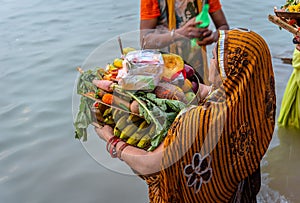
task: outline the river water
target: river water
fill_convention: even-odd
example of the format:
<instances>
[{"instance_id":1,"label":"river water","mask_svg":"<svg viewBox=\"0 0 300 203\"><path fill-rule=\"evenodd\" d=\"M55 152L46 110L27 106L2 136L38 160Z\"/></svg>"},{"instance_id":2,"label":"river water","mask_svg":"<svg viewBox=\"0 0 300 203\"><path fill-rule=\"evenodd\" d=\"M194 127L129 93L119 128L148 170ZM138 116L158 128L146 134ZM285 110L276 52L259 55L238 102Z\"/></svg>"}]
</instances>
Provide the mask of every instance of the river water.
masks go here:
<instances>
[{"instance_id":1,"label":"river water","mask_svg":"<svg viewBox=\"0 0 300 203\"><path fill-rule=\"evenodd\" d=\"M80 142L74 139L74 133L72 107L72 97L75 81L78 75L76 67L81 66L88 56L101 44L118 35L138 29L139 25L139 1L103 0L78 1L74 0L59 1L25 0L21 2L16 0L0 0L0 106L0 202L7 203L42 203L65 202L80 203L84 202L93 203L114 203L118 202L139 203L147 202L147 188L144 182L134 175L118 173L105 167L95 160ZM277 105L277 117L286 84L292 71L291 65L282 63L281 57L291 57L293 50L292 35L268 21L267 16L273 13L273 7L283 5L283 0L266 1L256 0L251 1L223 0L223 8L231 27L245 27L255 31L263 36L269 45L272 54L276 83ZM272 143L262 162L262 176L263 180L258 202L300 202L300 195L298 185L300 178L298 154L300 153L300 131L276 127Z\"/></svg>"}]
</instances>

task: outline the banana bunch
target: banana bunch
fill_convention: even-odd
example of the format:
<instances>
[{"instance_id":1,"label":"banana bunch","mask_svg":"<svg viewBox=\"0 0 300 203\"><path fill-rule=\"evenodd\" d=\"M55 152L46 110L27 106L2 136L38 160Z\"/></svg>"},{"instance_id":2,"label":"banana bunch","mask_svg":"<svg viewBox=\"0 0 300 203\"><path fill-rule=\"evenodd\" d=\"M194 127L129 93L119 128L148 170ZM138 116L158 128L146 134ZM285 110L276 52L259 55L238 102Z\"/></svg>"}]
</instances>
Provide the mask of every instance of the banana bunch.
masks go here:
<instances>
[{"instance_id":1,"label":"banana bunch","mask_svg":"<svg viewBox=\"0 0 300 203\"><path fill-rule=\"evenodd\" d=\"M114 122L114 120L112 116L112 108L108 108L103 112L102 117L104 118L103 123L107 125L112 125L116 124Z\"/></svg>"},{"instance_id":2,"label":"banana bunch","mask_svg":"<svg viewBox=\"0 0 300 203\"><path fill-rule=\"evenodd\" d=\"M116 117L116 113L115 109L111 108L112 107L107 107L107 106L100 103L95 102L91 110L91 112L93 116L94 122L96 122L100 124L101 125L109 125L113 127L115 126L115 121L114 117Z\"/></svg>"},{"instance_id":3,"label":"banana bunch","mask_svg":"<svg viewBox=\"0 0 300 203\"><path fill-rule=\"evenodd\" d=\"M144 119L138 116L131 114L129 115L124 115L118 119L114 128L114 135L120 138L127 143L133 146L147 150L146 149L150 146L151 142L151 138L154 136L156 127L154 124L150 124Z\"/></svg>"}]
</instances>

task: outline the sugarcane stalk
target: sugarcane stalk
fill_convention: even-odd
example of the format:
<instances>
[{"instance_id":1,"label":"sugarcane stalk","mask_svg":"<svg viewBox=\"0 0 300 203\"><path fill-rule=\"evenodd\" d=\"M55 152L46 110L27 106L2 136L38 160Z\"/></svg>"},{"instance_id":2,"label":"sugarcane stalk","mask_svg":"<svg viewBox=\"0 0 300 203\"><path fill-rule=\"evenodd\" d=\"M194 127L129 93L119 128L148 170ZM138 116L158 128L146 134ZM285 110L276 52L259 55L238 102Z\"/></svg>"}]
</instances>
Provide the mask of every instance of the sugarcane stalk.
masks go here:
<instances>
[{"instance_id":1,"label":"sugarcane stalk","mask_svg":"<svg viewBox=\"0 0 300 203\"><path fill-rule=\"evenodd\" d=\"M300 38L300 31L296 28L290 25L279 17L273 15L269 15L268 17L269 21L270 21L275 24L288 31L294 35L299 36Z\"/></svg>"}]
</instances>

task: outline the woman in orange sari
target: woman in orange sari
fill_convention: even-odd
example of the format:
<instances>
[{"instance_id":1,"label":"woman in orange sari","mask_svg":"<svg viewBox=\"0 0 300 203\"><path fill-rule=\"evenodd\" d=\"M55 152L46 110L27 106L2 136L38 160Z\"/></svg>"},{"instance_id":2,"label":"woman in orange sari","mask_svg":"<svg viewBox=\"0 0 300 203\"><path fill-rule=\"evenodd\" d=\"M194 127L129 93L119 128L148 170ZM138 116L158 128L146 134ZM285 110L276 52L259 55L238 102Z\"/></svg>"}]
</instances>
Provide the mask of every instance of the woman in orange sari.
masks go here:
<instances>
[{"instance_id":1,"label":"woman in orange sari","mask_svg":"<svg viewBox=\"0 0 300 203\"><path fill-rule=\"evenodd\" d=\"M155 203L163 203L172 202L176 203L221 202L256 202L256 196L260 188L260 162L268 147L274 130L275 120L276 100L274 82L274 76L269 49L264 39L254 32L240 29L225 31L219 31L219 38L210 67L210 79L213 83L213 89L209 92L202 91L202 102L197 106L190 107L177 118L172 125L163 143L153 152L147 152L128 145L124 150L122 141L116 144L116 154L123 160L141 177L149 184L149 201ZM108 125L101 128L96 128L98 135L107 142L113 135L112 130Z\"/></svg>"},{"instance_id":2,"label":"woman in orange sari","mask_svg":"<svg viewBox=\"0 0 300 203\"><path fill-rule=\"evenodd\" d=\"M178 54L186 61L188 61L201 76L206 84L207 83L208 71L206 46L216 42L218 39L218 30L226 30L230 28L228 24L220 2L219 0L211 0L207 1L209 8L209 14L212 26L201 28L197 27L203 22L196 22L196 16L201 12L206 1L198 0L140 0L140 27L142 39L142 47L147 48L157 48L168 47L168 52ZM183 37L190 39L196 38L199 46L192 47L187 44L182 44L181 38ZM213 26L217 31L211 31Z\"/></svg>"}]
</instances>

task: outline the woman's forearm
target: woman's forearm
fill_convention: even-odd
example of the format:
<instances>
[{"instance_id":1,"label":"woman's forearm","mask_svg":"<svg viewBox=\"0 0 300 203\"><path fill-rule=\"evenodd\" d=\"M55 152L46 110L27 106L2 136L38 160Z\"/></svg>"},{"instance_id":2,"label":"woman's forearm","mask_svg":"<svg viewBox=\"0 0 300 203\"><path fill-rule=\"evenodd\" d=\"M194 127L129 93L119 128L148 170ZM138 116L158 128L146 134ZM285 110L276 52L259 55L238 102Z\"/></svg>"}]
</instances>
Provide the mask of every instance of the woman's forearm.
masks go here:
<instances>
[{"instance_id":1,"label":"woman's forearm","mask_svg":"<svg viewBox=\"0 0 300 203\"><path fill-rule=\"evenodd\" d=\"M160 169L160 160L162 160L163 143L154 150L155 151L149 152L129 145L124 148L123 151L120 148L126 143L123 141L118 141L115 147L117 156L117 157L124 161L130 167L136 172L142 175L151 174L159 171ZM100 128L96 127L95 130L100 138L104 140L107 144L113 137L116 138L113 134L113 130L110 126L106 125ZM111 151L112 146L108 145L109 151Z\"/></svg>"},{"instance_id":2,"label":"woman's forearm","mask_svg":"<svg viewBox=\"0 0 300 203\"><path fill-rule=\"evenodd\" d=\"M162 144L152 152L148 152L144 150L131 146L126 147L123 151L120 158L124 161L136 172L141 175L143 175L152 174L157 172L160 171L162 156L162 150L163 148Z\"/></svg>"},{"instance_id":3,"label":"woman's forearm","mask_svg":"<svg viewBox=\"0 0 300 203\"><path fill-rule=\"evenodd\" d=\"M160 29L153 31L141 30L141 47L145 49L157 49L166 47L180 38L180 37L176 32L176 30L171 31L165 30L158 30Z\"/></svg>"}]
</instances>

